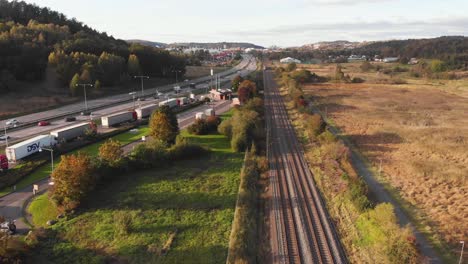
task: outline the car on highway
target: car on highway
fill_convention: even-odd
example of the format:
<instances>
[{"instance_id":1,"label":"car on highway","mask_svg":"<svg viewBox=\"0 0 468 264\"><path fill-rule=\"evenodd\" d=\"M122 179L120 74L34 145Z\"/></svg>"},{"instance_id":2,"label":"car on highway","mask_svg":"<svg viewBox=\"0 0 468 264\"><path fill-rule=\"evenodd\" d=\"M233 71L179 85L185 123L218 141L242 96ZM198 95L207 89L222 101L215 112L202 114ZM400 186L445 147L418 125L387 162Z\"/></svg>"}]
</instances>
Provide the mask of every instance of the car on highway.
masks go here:
<instances>
[{"instance_id":1,"label":"car on highway","mask_svg":"<svg viewBox=\"0 0 468 264\"><path fill-rule=\"evenodd\" d=\"M91 111L87 110L85 110L81 112L82 117L83 116L87 116L91 115Z\"/></svg>"},{"instance_id":2,"label":"car on highway","mask_svg":"<svg viewBox=\"0 0 468 264\"><path fill-rule=\"evenodd\" d=\"M5 140L10 139L10 136L6 135L2 135L1 137L0 135L0 141L7 141Z\"/></svg>"},{"instance_id":3,"label":"car on highway","mask_svg":"<svg viewBox=\"0 0 468 264\"><path fill-rule=\"evenodd\" d=\"M71 122L76 121L76 117L66 117L65 120L65 122Z\"/></svg>"},{"instance_id":4,"label":"car on highway","mask_svg":"<svg viewBox=\"0 0 468 264\"><path fill-rule=\"evenodd\" d=\"M50 122L48 121L40 121L39 123L38 121L38 126L46 126L50 125Z\"/></svg>"},{"instance_id":5,"label":"car on highway","mask_svg":"<svg viewBox=\"0 0 468 264\"><path fill-rule=\"evenodd\" d=\"M6 122L6 126L15 126L19 124L19 121L15 119L12 119Z\"/></svg>"}]
</instances>

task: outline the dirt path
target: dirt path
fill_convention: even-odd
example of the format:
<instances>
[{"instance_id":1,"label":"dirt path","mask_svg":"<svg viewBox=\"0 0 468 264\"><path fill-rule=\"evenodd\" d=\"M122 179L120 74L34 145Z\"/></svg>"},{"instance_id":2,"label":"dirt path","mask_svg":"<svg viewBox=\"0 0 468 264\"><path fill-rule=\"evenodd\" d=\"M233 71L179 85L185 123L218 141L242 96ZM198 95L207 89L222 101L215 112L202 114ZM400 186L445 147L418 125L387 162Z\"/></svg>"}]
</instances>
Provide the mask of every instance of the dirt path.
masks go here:
<instances>
[{"instance_id":1,"label":"dirt path","mask_svg":"<svg viewBox=\"0 0 468 264\"><path fill-rule=\"evenodd\" d=\"M351 161L358 174L363 178L368 186L372 196L379 202L392 204L399 223L401 227L408 225L415 236L417 245L422 255L424 255L429 263L437 264L442 262L437 253L423 234L417 230L406 213L401 206L390 194L385 188L376 178L366 163L354 147L349 144L349 142L343 141L351 149ZM337 136L342 134L340 130L336 127L327 122L330 132ZM314 113L321 115L324 120L327 120L321 111L314 106L311 106Z\"/></svg>"}]
</instances>

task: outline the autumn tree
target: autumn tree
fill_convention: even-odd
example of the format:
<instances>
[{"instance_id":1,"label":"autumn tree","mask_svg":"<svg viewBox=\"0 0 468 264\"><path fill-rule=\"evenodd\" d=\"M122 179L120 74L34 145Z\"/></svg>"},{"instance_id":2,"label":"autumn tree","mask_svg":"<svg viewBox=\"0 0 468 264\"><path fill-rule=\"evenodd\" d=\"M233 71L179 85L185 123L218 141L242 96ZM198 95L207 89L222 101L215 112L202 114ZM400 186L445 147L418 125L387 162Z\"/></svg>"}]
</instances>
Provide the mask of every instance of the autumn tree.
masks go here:
<instances>
[{"instance_id":1,"label":"autumn tree","mask_svg":"<svg viewBox=\"0 0 468 264\"><path fill-rule=\"evenodd\" d=\"M90 72L86 69L85 68L80 76L80 81L83 83L90 83L92 80Z\"/></svg>"},{"instance_id":2,"label":"autumn tree","mask_svg":"<svg viewBox=\"0 0 468 264\"><path fill-rule=\"evenodd\" d=\"M237 92L238 90L238 86L239 88L240 83L244 81L244 78L240 75L238 75L232 80L231 84L233 92Z\"/></svg>"},{"instance_id":3,"label":"autumn tree","mask_svg":"<svg viewBox=\"0 0 468 264\"><path fill-rule=\"evenodd\" d=\"M255 83L249 80L244 80L244 81L240 83L238 90L238 97L241 104L244 104L256 94L256 87Z\"/></svg>"},{"instance_id":4,"label":"autumn tree","mask_svg":"<svg viewBox=\"0 0 468 264\"><path fill-rule=\"evenodd\" d=\"M66 156L62 156L60 163L53 172L51 176L54 182L54 184L51 189L50 194L51 198L60 206L67 210L71 210L77 207L88 192L94 188L96 181L95 167L92 158L88 154L80 153Z\"/></svg>"},{"instance_id":5,"label":"autumn tree","mask_svg":"<svg viewBox=\"0 0 468 264\"><path fill-rule=\"evenodd\" d=\"M128 69L128 73L130 76L134 76L139 74L141 73L141 69L140 64L138 57L134 54L130 54L128 59L128 63L127 67Z\"/></svg>"},{"instance_id":6,"label":"autumn tree","mask_svg":"<svg viewBox=\"0 0 468 264\"><path fill-rule=\"evenodd\" d=\"M77 88L77 84L79 84L80 78L80 76L76 73L71 80L69 86L70 92L72 96L75 96L77 92L78 86Z\"/></svg>"},{"instance_id":7,"label":"autumn tree","mask_svg":"<svg viewBox=\"0 0 468 264\"><path fill-rule=\"evenodd\" d=\"M150 125L150 136L154 137L154 138L159 140L168 144L173 144L179 132L179 128L176 115L171 111L169 107L163 106L153 113L151 117L149 127Z\"/></svg>"},{"instance_id":8,"label":"autumn tree","mask_svg":"<svg viewBox=\"0 0 468 264\"><path fill-rule=\"evenodd\" d=\"M122 145L119 141L111 139L110 139L100 146L99 151L99 156L101 160L112 167L116 167L117 166L121 163L123 155Z\"/></svg>"}]
</instances>

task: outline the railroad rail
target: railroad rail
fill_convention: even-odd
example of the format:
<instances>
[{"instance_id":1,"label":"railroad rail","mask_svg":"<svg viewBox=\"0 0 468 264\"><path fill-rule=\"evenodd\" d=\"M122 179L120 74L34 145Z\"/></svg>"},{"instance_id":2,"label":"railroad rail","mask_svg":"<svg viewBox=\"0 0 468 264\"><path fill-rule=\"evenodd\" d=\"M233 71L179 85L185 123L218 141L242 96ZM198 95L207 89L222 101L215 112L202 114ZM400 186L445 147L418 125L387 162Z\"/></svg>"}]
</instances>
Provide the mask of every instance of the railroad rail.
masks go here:
<instances>
[{"instance_id":1,"label":"railroad rail","mask_svg":"<svg viewBox=\"0 0 468 264\"><path fill-rule=\"evenodd\" d=\"M345 254L320 194L315 185L312 174L305 159L303 150L296 136L277 86L273 79L271 71L264 71L267 138L267 152L270 168L270 182L271 202L269 216L270 222L269 226L271 255L272 263L348 263Z\"/></svg>"}]
</instances>

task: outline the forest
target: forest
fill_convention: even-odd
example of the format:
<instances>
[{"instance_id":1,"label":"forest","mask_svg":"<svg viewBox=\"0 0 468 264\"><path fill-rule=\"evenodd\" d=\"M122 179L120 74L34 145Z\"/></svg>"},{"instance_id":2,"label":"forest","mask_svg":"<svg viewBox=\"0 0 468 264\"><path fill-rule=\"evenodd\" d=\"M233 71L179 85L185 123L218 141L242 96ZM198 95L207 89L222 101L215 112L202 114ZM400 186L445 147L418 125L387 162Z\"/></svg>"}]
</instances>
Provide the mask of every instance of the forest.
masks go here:
<instances>
[{"instance_id":1,"label":"forest","mask_svg":"<svg viewBox=\"0 0 468 264\"><path fill-rule=\"evenodd\" d=\"M162 49L135 44L129 44L122 40L116 39L105 32L99 32L78 21L74 18L70 19L58 12L23 2L0 0L0 92L6 92L14 90L16 81L25 81L32 82L44 80L47 67L53 67L61 84L66 89L72 88L71 83L76 81L96 84L103 87L115 85L127 80L133 75L142 74L154 77L172 77L177 70L185 73L186 57L171 53ZM74 94L73 88L69 90L70 94Z\"/></svg>"}]
</instances>

